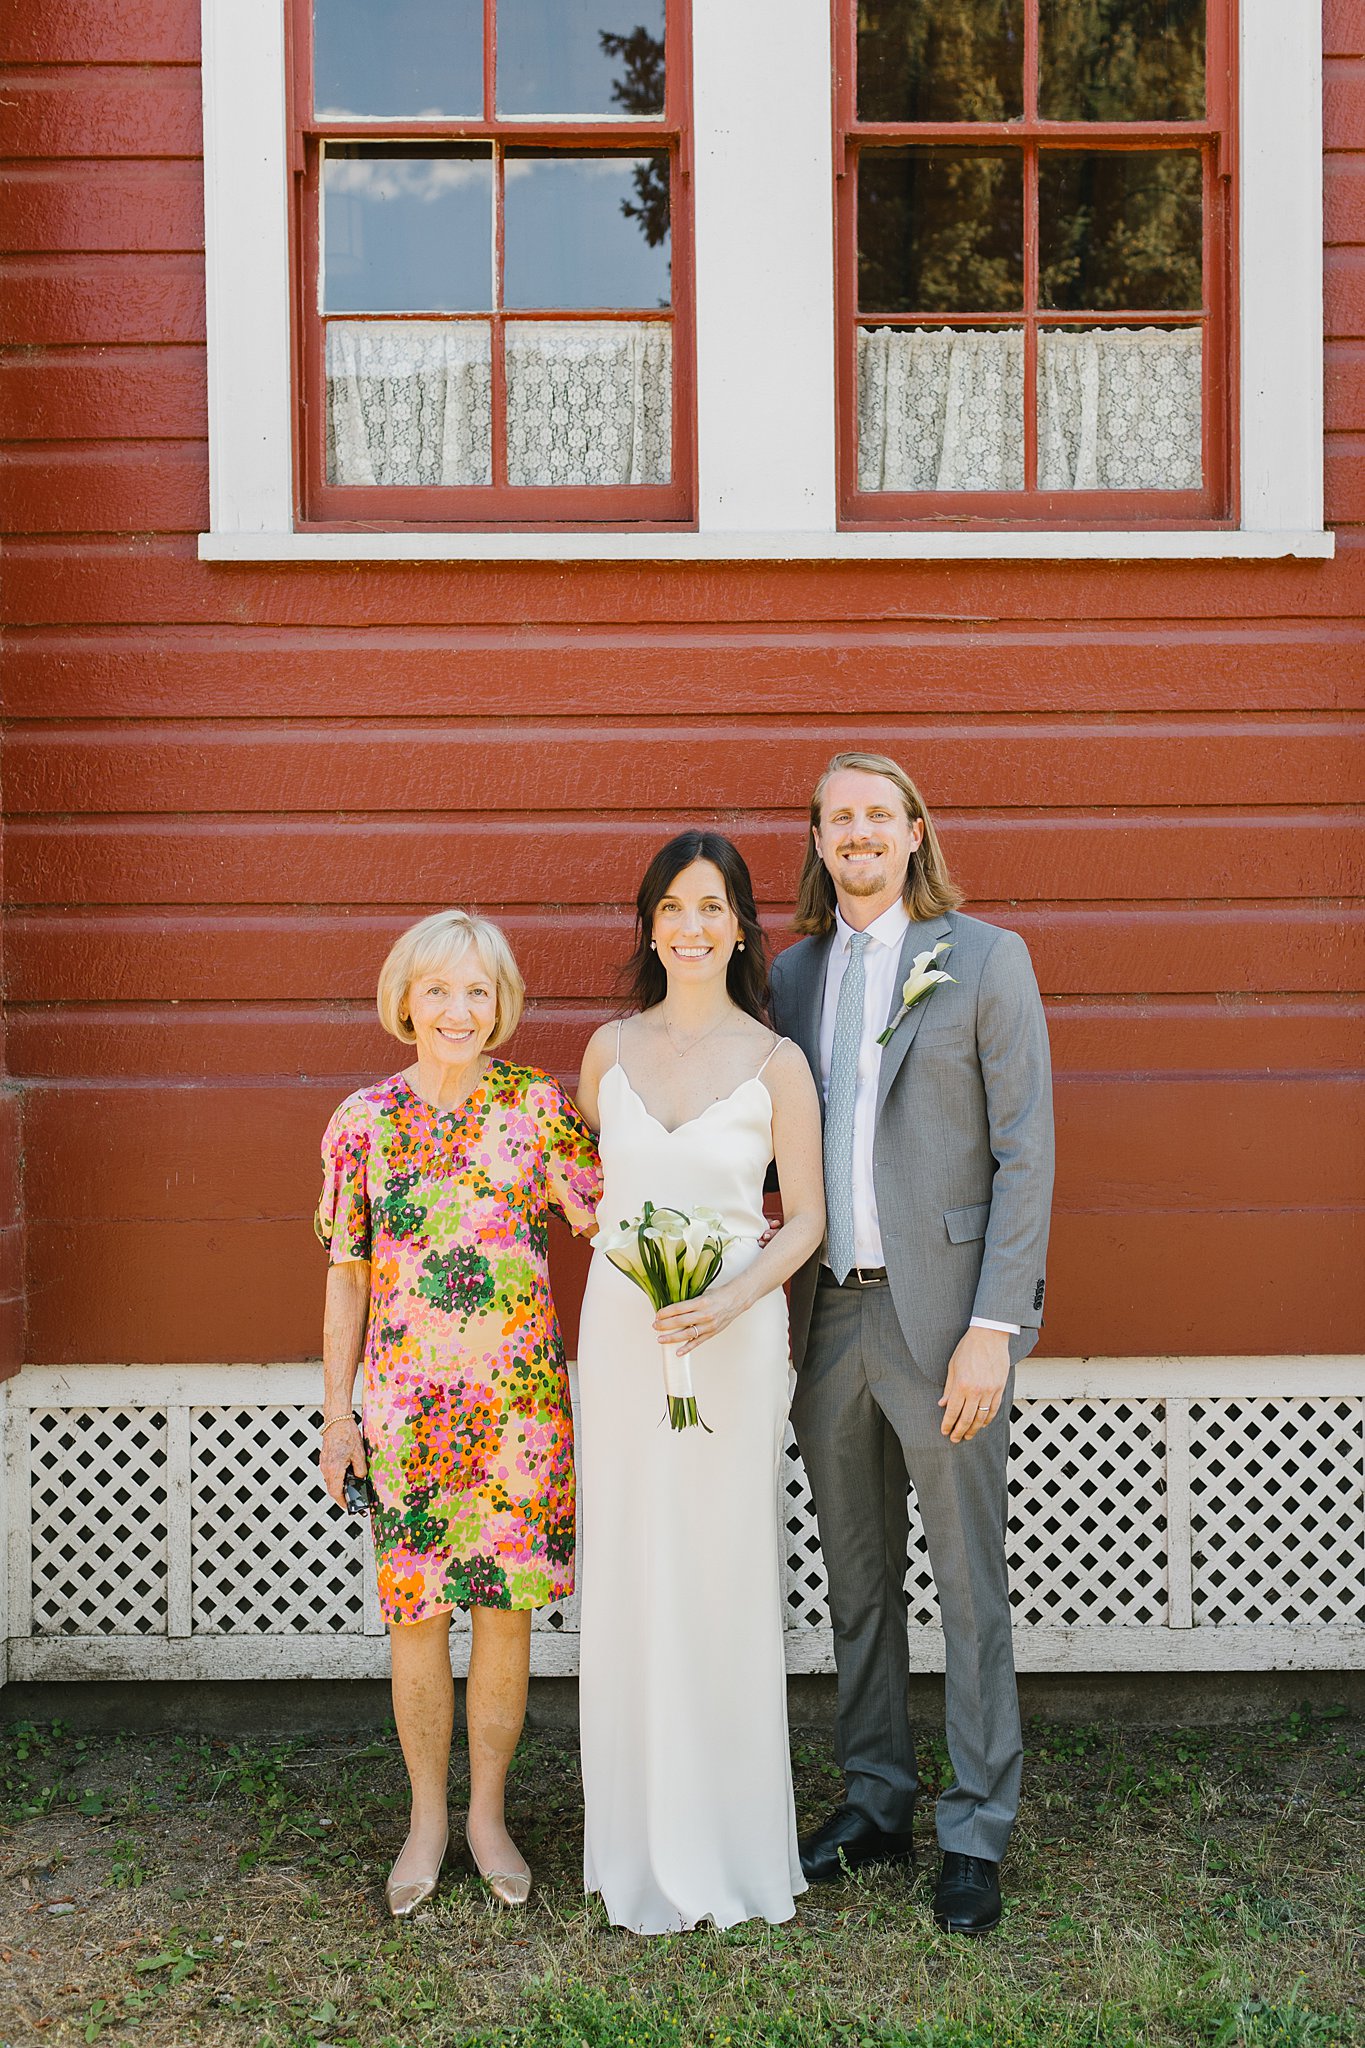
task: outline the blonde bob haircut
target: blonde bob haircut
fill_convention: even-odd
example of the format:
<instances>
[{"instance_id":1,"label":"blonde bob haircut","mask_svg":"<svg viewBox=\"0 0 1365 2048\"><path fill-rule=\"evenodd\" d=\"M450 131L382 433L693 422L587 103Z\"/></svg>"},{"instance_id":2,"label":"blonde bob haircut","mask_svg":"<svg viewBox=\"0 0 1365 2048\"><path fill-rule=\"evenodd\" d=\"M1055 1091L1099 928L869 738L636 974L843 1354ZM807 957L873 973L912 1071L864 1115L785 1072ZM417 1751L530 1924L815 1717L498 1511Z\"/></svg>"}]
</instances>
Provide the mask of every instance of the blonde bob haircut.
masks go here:
<instances>
[{"instance_id":1,"label":"blonde bob haircut","mask_svg":"<svg viewBox=\"0 0 1365 2048\"><path fill-rule=\"evenodd\" d=\"M902 895L910 918L925 922L959 906L964 897L951 878L938 836L924 801L905 770L890 757L868 752L850 751L834 755L816 785L810 804L810 827L798 889L795 928L803 934L820 936L834 928L837 899L834 884L815 844L814 834L821 827L821 807L827 782L837 772L852 771L885 777L897 787L910 825L922 820L925 829L919 846L911 854Z\"/></svg>"},{"instance_id":2,"label":"blonde bob haircut","mask_svg":"<svg viewBox=\"0 0 1365 2048\"><path fill-rule=\"evenodd\" d=\"M494 922L456 910L446 910L427 917L402 934L390 950L379 975L376 1009L385 1032L407 1045L416 1042L407 1003L409 987L421 975L452 969L472 946L495 988L495 1025L485 1049L493 1050L510 1039L522 1015L525 984L505 935Z\"/></svg>"}]
</instances>

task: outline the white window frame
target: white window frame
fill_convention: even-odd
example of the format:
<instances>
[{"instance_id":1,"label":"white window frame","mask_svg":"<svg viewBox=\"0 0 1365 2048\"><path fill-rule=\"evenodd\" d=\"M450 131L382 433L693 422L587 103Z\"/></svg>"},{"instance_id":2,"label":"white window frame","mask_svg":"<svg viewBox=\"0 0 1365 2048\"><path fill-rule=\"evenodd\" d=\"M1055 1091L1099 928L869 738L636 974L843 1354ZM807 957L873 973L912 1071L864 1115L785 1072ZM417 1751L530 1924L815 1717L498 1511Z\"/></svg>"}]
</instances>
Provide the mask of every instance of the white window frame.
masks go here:
<instances>
[{"instance_id":1,"label":"white window frame","mask_svg":"<svg viewBox=\"0 0 1365 2048\"><path fill-rule=\"evenodd\" d=\"M1332 556L1335 536L1323 529L1322 37L1319 0L1239 0L1239 528L839 532L836 513L835 328L830 0L693 0L698 498L697 531L300 531L295 528L288 210L289 150L283 0L202 0L211 529L198 540L202 560L570 560L1167 559ZM754 80L781 110L780 143L754 113Z\"/></svg>"}]
</instances>

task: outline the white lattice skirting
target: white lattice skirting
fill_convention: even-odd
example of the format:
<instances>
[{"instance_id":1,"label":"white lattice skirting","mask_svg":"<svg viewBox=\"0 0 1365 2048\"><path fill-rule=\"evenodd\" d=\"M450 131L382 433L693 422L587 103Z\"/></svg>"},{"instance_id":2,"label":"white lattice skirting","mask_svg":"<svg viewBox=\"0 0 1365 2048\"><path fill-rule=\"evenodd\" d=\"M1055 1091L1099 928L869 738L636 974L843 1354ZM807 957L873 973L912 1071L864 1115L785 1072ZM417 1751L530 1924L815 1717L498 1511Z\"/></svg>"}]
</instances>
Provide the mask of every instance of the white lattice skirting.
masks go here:
<instances>
[{"instance_id":1,"label":"white lattice skirting","mask_svg":"<svg viewBox=\"0 0 1365 2048\"><path fill-rule=\"evenodd\" d=\"M1324 1669L1365 1666L1365 1358L1030 1360L1020 1372L1014 1419L1009 1538L1018 1667L1031 1672ZM320 1370L308 1366L28 1368L0 1389L7 1504L8 1675L11 1679L376 1677L388 1672L369 1545L320 1492L315 1465ZM788 1446L787 1662L792 1673L832 1670L822 1559L804 1470ZM912 1668L940 1670L943 1649L934 1590L917 1521L912 1521L908 1574ZM578 1668L575 1603L537 1614L532 1670L570 1675ZM468 1642L455 1636L457 1669Z\"/></svg>"}]
</instances>

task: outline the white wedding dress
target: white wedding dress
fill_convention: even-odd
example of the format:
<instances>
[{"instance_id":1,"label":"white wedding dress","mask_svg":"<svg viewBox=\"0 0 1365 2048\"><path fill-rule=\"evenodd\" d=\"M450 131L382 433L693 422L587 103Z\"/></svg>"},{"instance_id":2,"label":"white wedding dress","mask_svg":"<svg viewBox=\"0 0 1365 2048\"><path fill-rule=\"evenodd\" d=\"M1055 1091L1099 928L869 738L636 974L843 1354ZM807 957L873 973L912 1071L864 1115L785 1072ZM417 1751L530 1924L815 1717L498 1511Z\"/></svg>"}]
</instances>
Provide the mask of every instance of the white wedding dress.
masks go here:
<instances>
[{"instance_id":1,"label":"white wedding dress","mask_svg":"<svg viewBox=\"0 0 1365 2048\"><path fill-rule=\"evenodd\" d=\"M691 1355L696 1401L709 1430L668 1428L660 1349L647 1296L596 1251L585 1292L579 1347L579 1451L580 1719L585 1805L585 1888L600 1893L613 1923L646 1934L682 1931L706 1919L721 1929L753 1917L785 1922L805 1884L798 1857L788 1741L783 1634L782 1447L790 1397L786 1303L779 1287ZM599 1213L604 1230L637 1216L645 1204L714 1209L734 1234L718 1284L754 1257L763 1229L762 1190L772 1150L770 1097L758 1075L671 1132L647 1111L618 1060L603 1078L599 1095L605 1191Z\"/></svg>"}]
</instances>

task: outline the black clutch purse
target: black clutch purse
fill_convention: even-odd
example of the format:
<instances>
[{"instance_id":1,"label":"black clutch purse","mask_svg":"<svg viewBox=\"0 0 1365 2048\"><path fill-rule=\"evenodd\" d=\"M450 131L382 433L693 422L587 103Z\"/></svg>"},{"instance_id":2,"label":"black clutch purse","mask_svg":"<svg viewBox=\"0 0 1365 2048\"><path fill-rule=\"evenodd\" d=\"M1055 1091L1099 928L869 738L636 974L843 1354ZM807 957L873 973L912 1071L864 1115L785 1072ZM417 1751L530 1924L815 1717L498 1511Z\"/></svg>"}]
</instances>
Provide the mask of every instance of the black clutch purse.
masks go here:
<instances>
[{"instance_id":1,"label":"black clutch purse","mask_svg":"<svg viewBox=\"0 0 1365 2048\"><path fill-rule=\"evenodd\" d=\"M342 1484L346 1510L349 1515L357 1516L369 1513L376 1504L374 1491L367 1472L363 1477L356 1474L353 1468L348 1467Z\"/></svg>"}]
</instances>

